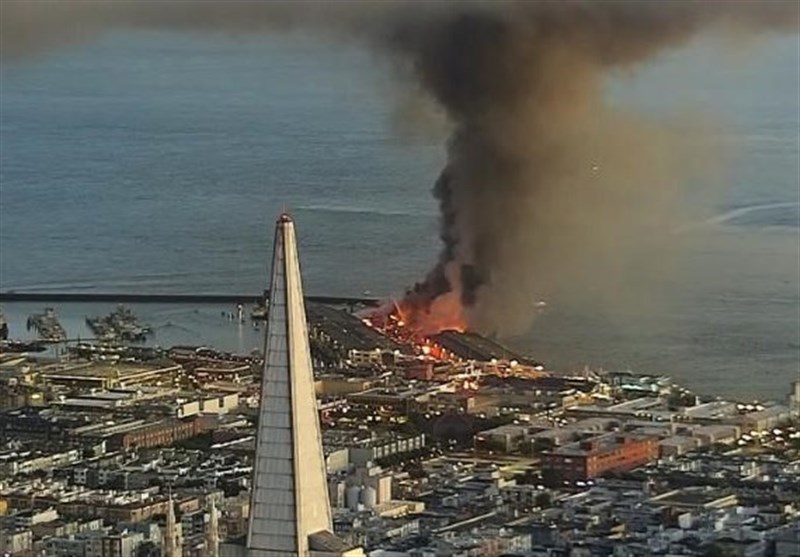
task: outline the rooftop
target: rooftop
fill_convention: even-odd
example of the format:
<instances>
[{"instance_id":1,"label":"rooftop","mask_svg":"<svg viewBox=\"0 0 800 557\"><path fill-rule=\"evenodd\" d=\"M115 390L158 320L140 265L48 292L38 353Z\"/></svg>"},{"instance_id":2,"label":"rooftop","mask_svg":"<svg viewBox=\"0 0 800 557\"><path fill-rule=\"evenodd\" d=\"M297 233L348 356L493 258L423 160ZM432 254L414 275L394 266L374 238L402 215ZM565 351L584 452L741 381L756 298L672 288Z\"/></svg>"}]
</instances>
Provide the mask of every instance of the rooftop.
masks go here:
<instances>
[{"instance_id":1,"label":"rooftop","mask_svg":"<svg viewBox=\"0 0 800 557\"><path fill-rule=\"evenodd\" d=\"M720 506L731 497L729 494L718 489L701 485L700 487L688 487L664 493L651 498L648 502L658 506L697 507Z\"/></svg>"},{"instance_id":2,"label":"rooftop","mask_svg":"<svg viewBox=\"0 0 800 557\"><path fill-rule=\"evenodd\" d=\"M588 456L602 454L614 449L628 444L650 440L655 438L651 436L638 434L628 434L622 435L613 433L598 436L568 444L553 450L550 454L562 456Z\"/></svg>"}]
</instances>

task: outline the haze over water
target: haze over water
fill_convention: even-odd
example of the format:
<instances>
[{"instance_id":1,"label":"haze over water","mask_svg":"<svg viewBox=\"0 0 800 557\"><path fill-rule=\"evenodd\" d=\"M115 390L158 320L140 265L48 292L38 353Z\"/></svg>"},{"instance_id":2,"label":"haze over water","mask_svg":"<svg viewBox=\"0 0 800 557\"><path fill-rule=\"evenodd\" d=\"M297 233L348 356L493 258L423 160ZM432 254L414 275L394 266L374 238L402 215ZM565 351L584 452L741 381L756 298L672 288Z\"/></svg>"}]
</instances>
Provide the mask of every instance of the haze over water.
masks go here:
<instances>
[{"instance_id":1,"label":"haze over water","mask_svg":"<svg viewBox=\"0 0 800 557\"><path fill-rule=\"evenodd\" d=\"M0 92L0 290L259 293L265 286L273 218L286 206L297 220L306 290L318 294L396 294L423 276L438 252L436 204L429 191L443 164L445 133L397 135L396 98L385 83L391 75L363 50L290 36L240 39L154 33L116 34L20 64L3 63ZM507 341L559 369L579 369L586 365L668 374L702 392L746 397L782 397L800 373L800 171L799 38L764 39L730 56L718 45L702 41L665 57L633 77L621 76L610 84L610 97L658 115L680 107L711 116L719 128L715 139L728 148L721 178L726 186L715 199L711 223L686 223L676 214L676 227L690 235L679 272L669 278L657 304L638 307L547 305L530 332ZM199 331L201 341L219 339L226 349L248 348L213 309L143 309L144 313ZM76 324L96 308L65 308L60 313ZM20 316L32 309L8 304L6 314Z\"/></svg>"}]
</instances>

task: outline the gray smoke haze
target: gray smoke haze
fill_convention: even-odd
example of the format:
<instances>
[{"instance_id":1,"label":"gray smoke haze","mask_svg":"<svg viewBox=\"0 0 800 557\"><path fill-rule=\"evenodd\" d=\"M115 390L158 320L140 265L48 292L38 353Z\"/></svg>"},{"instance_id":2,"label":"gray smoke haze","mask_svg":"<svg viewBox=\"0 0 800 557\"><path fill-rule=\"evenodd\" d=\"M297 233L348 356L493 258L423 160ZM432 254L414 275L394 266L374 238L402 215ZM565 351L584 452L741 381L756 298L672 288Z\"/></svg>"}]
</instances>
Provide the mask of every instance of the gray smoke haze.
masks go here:
<instances>
[{"instance_id":1,"label":"gray smoke haze","mask_svg":"<svg viewBox=\"0 0 800 557\"><path fill-rule=\"evenodd\" d=\"M427 331L466 321L473 329L502 334L528 326L534 299L584 296L611 300L661 270L642 268L640 254L662 250L676 239L669 233L681 209L682 193L703 161L668 127L608 105L603 96L603 79L611 72L636 67L708 30L739 36L798 29L800 4L794 1L671 1L381 2L275 3L206 1L156 2L19 2L3 0L0 15L0 48L5 59L20 58L73 42L86 41L111 28L138 27L230 32L256 32L295 29L359 41L390 58L445 111L453 130L448 146L448 162L433 188L441 210L442 255L428 276L407 295L402 305L415 325Z\"/></svg>"}]
</instances>

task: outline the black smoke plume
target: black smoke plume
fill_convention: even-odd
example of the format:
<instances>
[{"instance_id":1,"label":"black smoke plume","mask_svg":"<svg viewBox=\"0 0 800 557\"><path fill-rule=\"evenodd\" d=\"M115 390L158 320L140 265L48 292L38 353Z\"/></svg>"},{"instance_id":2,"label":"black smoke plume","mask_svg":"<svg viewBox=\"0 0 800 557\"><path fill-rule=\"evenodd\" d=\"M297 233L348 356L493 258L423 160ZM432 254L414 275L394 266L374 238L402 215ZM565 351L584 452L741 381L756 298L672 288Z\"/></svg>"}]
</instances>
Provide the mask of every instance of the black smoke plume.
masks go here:
<instances>
[{"instance_id":1,"label":"black smoke plume","mask_svg":"<svg viewBox=\"0 0 800 557\"><path fill-rule=\"evenodd\" d=\"M643 272L630 267L647 251L658 252L675 241L671 231L692 169L691 139L670 134L668 128L608 106L603 96L603 79L610 72L630 68L647 61L664 50L681 45L704 29L734 34L798 28L797 3L733 3L604 1L485 4L465 4L438 18L399 20L386 38L391 50L405 57L424 88L444 108L453 126L446 165L433 190L440 207L442 251L437 266L406 298L406 304L437 328L453 316L453 304L461 304L459 320L486 332L509 332L527 326L535 300L552 296L574 298L584 294L616 301L632 280L643 280Z\"/></svg>"}]
</instances>

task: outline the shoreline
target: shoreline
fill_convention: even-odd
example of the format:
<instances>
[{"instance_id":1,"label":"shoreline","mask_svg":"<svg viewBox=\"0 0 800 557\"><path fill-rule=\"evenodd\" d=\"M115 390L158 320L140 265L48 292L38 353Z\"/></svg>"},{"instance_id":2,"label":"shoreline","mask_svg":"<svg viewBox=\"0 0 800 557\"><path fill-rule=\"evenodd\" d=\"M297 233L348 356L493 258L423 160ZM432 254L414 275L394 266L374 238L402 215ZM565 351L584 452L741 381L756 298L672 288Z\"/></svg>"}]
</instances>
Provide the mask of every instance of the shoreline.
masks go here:
<instances>
[{"instance_id":1,"label":"shoreline","mask_svg":"<svg viewBox=\"0 0 800 557\"><path fill-rule=\"evenodd\" d=\"M196 346L207 346L213 349L234 354L245 354L263 350L263 322L253 321L248 317L242 322L229 318L230 314L235 311L235 305L218 303L195 304L185 303L140 303L129 304L142 323L153 327L153 335L137 346L168 348L181 345ZM724 398L749 402L756 400L783 400L791 387L791 381L762 390L747 389L748 396L743 396L743 391L728 389L713 392L705 388L700 388L688 377L665 370L610 368L606 366L590 366L589 370L617 373L630 372L638 376L668 376L671 382L685 388L703 398ZM85 321L87 317L106 314L115 309L117 304L110 302L68 302L54 306L56 314L67 332L68 340L74 342L87 342L94 338ZM42 311L44 306L37 302L3 302L2 309L9 328L9 339L27 341L36 340L36 331L27 331L25 325L28 315ZM580 375L583 370L576 367L548 366L548 370L557 375ZM63 350L65 342L49 346L41 355L55 355ZM244 305L245 316L249 315L252 304ZM548 358L538 358L548 364ZM528 351L527 355L538 356Z\"/></svg>"}]
</instances>

